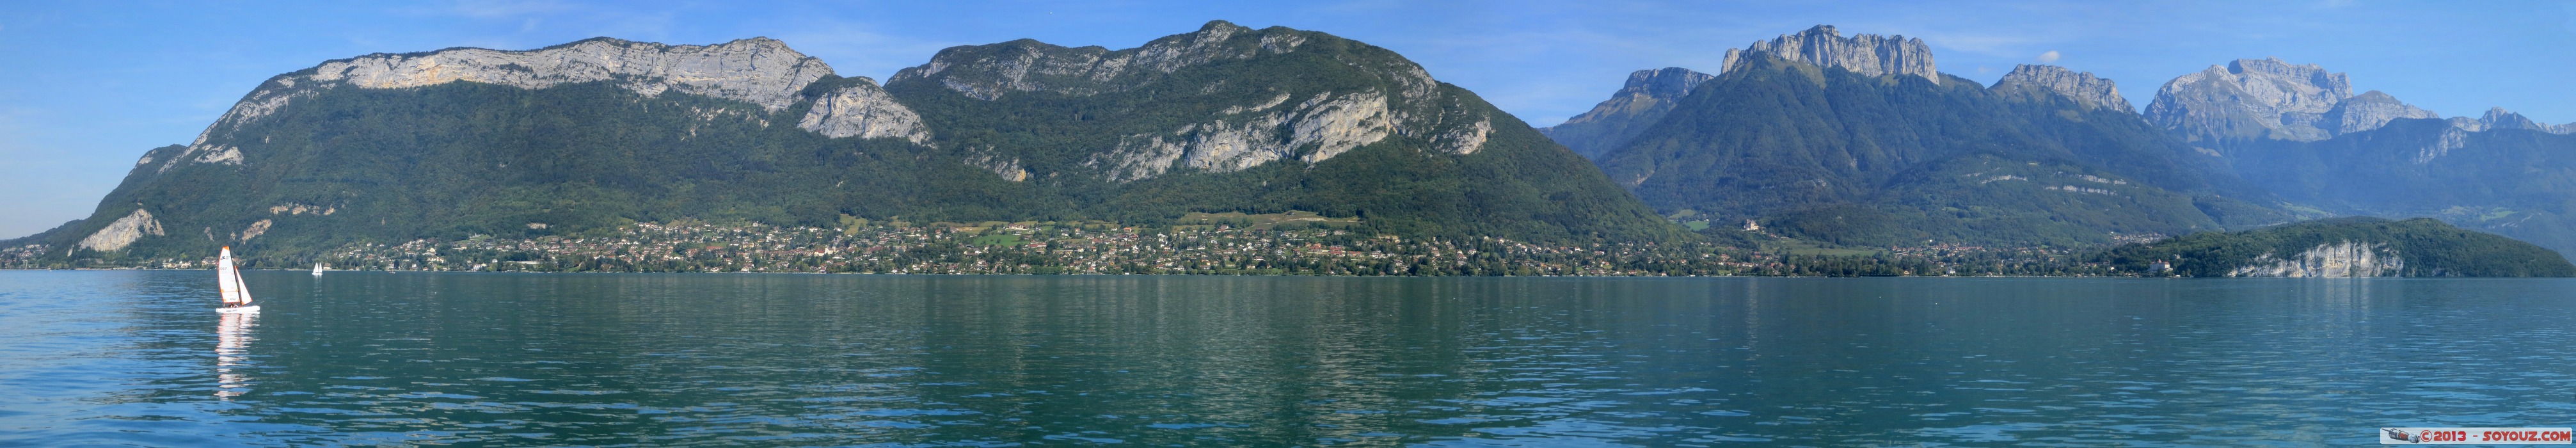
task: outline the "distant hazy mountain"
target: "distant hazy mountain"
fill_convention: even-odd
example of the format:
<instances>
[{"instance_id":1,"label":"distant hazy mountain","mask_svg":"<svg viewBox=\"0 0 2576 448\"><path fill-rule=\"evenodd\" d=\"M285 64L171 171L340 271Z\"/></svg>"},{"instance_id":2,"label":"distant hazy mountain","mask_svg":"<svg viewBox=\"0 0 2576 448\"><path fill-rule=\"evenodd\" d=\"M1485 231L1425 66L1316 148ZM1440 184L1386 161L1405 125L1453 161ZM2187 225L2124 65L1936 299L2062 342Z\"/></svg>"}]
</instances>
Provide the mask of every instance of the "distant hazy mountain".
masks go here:
<instances>
[{"instance_id":1,"label":"distant hazy mountain","mask_svg":"<svg viewBox=\"0 0 2576 448\"><path fill-rule=\"evenodd\" d=\"M2524 239L2564 252L2576 250L2576 221L2570 221L2568 198L2576 198L2576 165L2567 158L2576 153L2575 124L2549 126L2496 107L2477 118L2455 117L2444 120L2432 111L2411 106L2384 92L2369 91L2354 95L2346 76L2314 65L2292 65L2276 59L2242 59L2167 82L2147 110L2147 118L2203 150L2225 155L2238 175L2283 197L2330 213L2398 217L2435 216L2460 226Z\"/></svg>"},{"instance_id":2,"label":"distant hazy mountain","mask_svg":"<svg viewBox=\"0 0 2576 448\"><path fill-rule=\"evenodd\" d=\"M1992 90L2001 95L2020 95L2036 100L2038 96L2052 94L2075 102L2089 108L2104 108L2120 111L2136 111L2120 94L2115 83L2107 79L2099 78L2088 72L2078 72L2062 67L2054 66L2021 64L1999 80Z\"/></svg>"},{"instance_id":3,"label":"distant hazy mountain","mask_svg":"<svg viewBox=\"0 0 2576 448\"><path fill-rule=\"evenodd\" d=\"M2123 271L2155 273L2161 268L2175 275L2212 277L2576 277L2576 268L2557 252L2510 238L2460 229L2433 219L2388 220L2363 216L2317 220L2241 232L2208 232L2147 244L2118 247L2109 252L2106 260Z\"/></svg>"},{"instance_id":4,"label":"distant hazy mountain","mask_svg":"<svg viewBox=\"0 0 2576 448\"><path fill-rule=\"evenodd\" d=\"M91 217L18 244L49 243L69 257L196 257L226 244L266 251L308 253L354 243L391 243L431 237L576 235L633 221L739 219L781 224L830 225L841 215L916 221L1104 219L1153 224L1190 212L1302 210L1362 218L1371 231L1417 236L1651 240L1677 237L1680 233L1571 152L1465 90L1432 79L1421 67L1390 51L1323 33L1212 22L1195 32L1164 37L1133 49L1067 48L1028 40L948 49L886 82L836 76L828 66L770 39L678 46L600 38L524 52L463 48L329 61L264 82L193 142L150 150Z\"/></svg>"},{"instance_id":5,"label":"distant hazy mountain","mask_svg":"<svg viewBox=\"0 0 2576 448\"><path fill-rule=\"evenodd\" d=\"M2409 105L2388 94L2373 90L2356 95L2346 74L2331 72L2315 64L2293 65L2276 58L2263 59L2242 59L2176 78L2164 84L2144 114L2151 121L2182 136L2196 146L2232 153L2234 147L2251 142L2278 141L2316 141L2376 129L2396 119L2441 117L2437 113ZM2533 122L2498 108L2480 119L2454 118L2450 121L2472 132L2498 126L2566 134L2576 131L2576 124L2552 126Z\"/></svg>"},{"instance_id":6,"label":"distant hazy mountain","mask_svg":"<svg viewBox=\"0 0 2576 448\"><path fill-rule=\"evenodd\" d=\"M2576 253L2576 191L2576 135L2555 134L2531 129L2494 129L2472 132L2439 119L2400 119L2376 129L2313 142L2277 141L2243 148L2234 163L2244 177L2289 199L2338 213L2392 217L2436 217L2460 226L2528 240L2564 253Z\"/></svg>"},{"instance_id":7,"label":"distant hazy mountain","mask_svg":"<svg viewBox=\"0 0 2576 448\"><path fill-rule=\"evenodd\" d=\"M2184 234L2236 224L2268 224L2288 217L2235 196L2243 192L2212 156L2194 153L2125 108L2106 108L2096 95L2062 95L2057 88L2107 84L2107 79L2049 82L2041 77L2017 77L1992 91L1962 77L1943 77L1940 83L1915 75L1865 75L1749 51L1722 75L1705 83L1637 137L1599 160L1609 174L1669 215L1686 210L1728 221L1751 218L1781 232L1854 245L1920 245L1924 242L1979 242L1983 245L2098 245L2116 234Z\"/></svg>"},{"instance_id":8,"label":"distant hazy mountain","mask_svg":"<svg viewBox=\"0 0 2576 448\"><path fill-rule=\"evenodd\" d=\"M1639 70L1631 74L1622 89L1613 93L1612 98L1597 105L1588 112L1571 118L1556 126L1541 128L1541 132L1587 158L1597 158L1606 152L1626 143L1647 126L1657 122L1693 89L1714 76L1682 68L1665 68L1656 70Z\"/></svg>"},{"instance_id":9,"label":"distant hazy mountain","mask_svg":"<svg viewBox=\"0 0 2576 448\"><path fill-rule=\"evenodd\" d=\"M1703 215L1729 224L1748 219L1792 235L1853 244L1898 245L1935 241L2007 244L2093 244L2119 233L2180 233L2287 221L2289 216L2268 208L2266 196L2228 174L2222 159L2195 152L2135 114L2109 80L2052 66L2021 66L1990 90L1970 80L1934 73L1932 57L1921 40L1869 35L1844 36L1822 26L1731 52L1724 71L1678 98L1638 86L1653 76L1632 77L1632 85L1579 120L1550 131L1571 147L1609 147L1595 162L1661 212ZM1654 99L1661 113L1606 113L1633 110L1641 97ZM1567 130L1623 129L1635 136Z\"/></svg>"}]
</instances>

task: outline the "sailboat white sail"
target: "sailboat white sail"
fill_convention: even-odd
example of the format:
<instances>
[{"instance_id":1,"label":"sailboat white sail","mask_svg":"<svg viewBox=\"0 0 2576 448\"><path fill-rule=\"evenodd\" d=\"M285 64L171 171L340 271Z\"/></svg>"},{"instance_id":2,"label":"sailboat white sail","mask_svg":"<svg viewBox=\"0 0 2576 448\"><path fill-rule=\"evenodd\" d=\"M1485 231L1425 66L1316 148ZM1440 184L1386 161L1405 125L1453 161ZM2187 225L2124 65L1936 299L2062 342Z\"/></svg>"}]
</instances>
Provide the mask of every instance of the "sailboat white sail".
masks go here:
<instances>
[{"instance_id":1,"label":"sailboat white sail","mask_svg":"<svg viewBox=\"0 0 2576 448\"><path fill-rule=\"evenodd\" d=\"M217 309L223 313L238 313L257 312L259 307L252 304L253 298L242 282L241 276L235 266L228 245L222 249L217 265L219 288L224 307Z\"/></svg>"},{"instance_id":2,"label":"sailboat white sail","mask_svg":"<svg viewBox=\"0 0 2576 448\"><path fill-rule=\"evenodd\" d=\"M316 263L313 268L311 274L317 276L323 275L323 274L326 269L325 265L320 263Z\"/></svg>"}]
</instances>

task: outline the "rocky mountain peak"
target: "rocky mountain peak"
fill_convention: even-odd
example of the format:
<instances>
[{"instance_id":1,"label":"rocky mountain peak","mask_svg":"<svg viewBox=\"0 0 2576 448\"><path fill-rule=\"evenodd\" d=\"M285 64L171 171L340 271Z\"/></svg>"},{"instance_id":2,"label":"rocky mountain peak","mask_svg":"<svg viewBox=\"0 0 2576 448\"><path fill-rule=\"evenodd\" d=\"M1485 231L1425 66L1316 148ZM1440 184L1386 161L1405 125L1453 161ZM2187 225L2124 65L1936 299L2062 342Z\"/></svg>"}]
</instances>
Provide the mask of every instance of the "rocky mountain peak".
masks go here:
<instances>
[{"instance_id":1,"label":"rocky mountain peak","mask_svg":"<svg viewBox=\"0 0 2576 448\"><path fill-rule=\"evenodd\" d=\"M2119 93L2113 81L2098 77L2088 72L2077 72L2060 66L2022 64L1999 80L1991 89L1999 91L2031 90L2052 92L2092 107L2131 111L2135 110Z\"/></svg>"},{"instance_id":2,"label":"rocky mountain peak","mask_svg":"<svg viewBox=\"0 0 2576 448\"><path fill-rule=\"evenodd\" d=\"M1655 98L1668 101L1687 96L1691 89L1706 81L1713 79L1715 76L1683 68L1672 67L1653 70L1640 70L1632 72L1621 89L1613 96L1629 96Z\"/></svg>"},{"instance_id":3,"label":"rocky mountain peak","mask_svg":"<svg viewBox=\"0 0 2576 448\"><path fill-rule=\"evenodd\" d=\"M2576 134L2576 122L2556 125L2550 125L2532 120L2522 115L2500 107L2495 107L2484 113L2480 118L2454 117L2448 119L2452 127L2469 132L2478 132L2499 129L2525 129L2560 134Z\"/></svg>"},{"instance_id":4,"label":"rocky mountain peak","mask_svg":"<svg viewBox=\"0 0 2576 448\"><path fill-rule=\"evenodd\" d=\"M2546 127L2517 113L2512 112L2501 107L2495 107L2488 110L2479 120L2489 129L2521 129L2542 130Z\"/></svg>"},{"instance_id":5,"label":"rocky mountain peak","mask_svg":"<svg viewBox=\"0 0 2576 448\"><path fill-rule=\"evenodd\" d=\"M1940 79L1928 46L1920 38L1908 39L1901 35L1885 36L1866 34L1842 37L1832 25L1819 25L1795 34L1779 36L1771 40L1754 42L1743 49L1730 49L1722 62L1721 73L1741 59L1743 51L1769 53L1785 59L1812 64L1822 67L1838 67L1871 76L1904 74L1920 76L1938 83Z\"/></svg>"},{"instance_id":6,"label":"rocky mountain peak","mask_svg":"<svg viewBox=\"0 0 2576 448\"><path fill-rule=\"evenodd\" d=\"M2216 141L2236 139L2272 139L2308 141L2328 139L2343 126L2332 124L2319 125L2325 113L2352 94L2347 76L2312 64L2294 65L2275 58L2241 59L2176 78L2163 86L2145 113L2150 122L2182 132L2193 141Z\"/></svg>"},{"instance_id":7,"label":"rocky mountain peak","mask_svg":"<svg viewBox=\"0 0 2576 448\"><path fill-rule=\"evenodd\" d=\"M1660 119L1694 88L1716 76L1676 67L1632 72L1623 87L1610 98L1583 114L1570 118L1562 124L1540 129L1543 133L1587 158L1595 158L1624 143L1645 127Z\"/></svg>"},{"instance_id":8,"label":"rocky mountain peak","mask_svg":"<svg viewBox=\"0 0 2576 448\"><path fill-rule=\"evenodd\" d=\"M2384 126L2390 121L2401 118L2438 118L2439 114L2401 102L2393 96L2374 90L2351 97L2339 102L2322 116L2321 123L2332 125L2328 130L2338 135L2375 129Z\"/></svg>"}]
</instances>

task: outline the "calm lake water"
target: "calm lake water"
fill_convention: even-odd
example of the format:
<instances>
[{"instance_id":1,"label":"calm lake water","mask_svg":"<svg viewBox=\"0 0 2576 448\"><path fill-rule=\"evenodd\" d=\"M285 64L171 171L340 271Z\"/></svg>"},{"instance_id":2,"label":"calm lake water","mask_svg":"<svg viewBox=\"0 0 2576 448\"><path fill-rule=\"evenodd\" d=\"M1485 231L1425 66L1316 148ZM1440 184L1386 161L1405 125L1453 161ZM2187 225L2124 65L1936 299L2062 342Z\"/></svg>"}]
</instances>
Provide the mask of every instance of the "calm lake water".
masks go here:
<instances>
[{"instance_id":1,"label":"calm lake water","mask_svg":"<svg viewBox=\"0 0 2576 448\"><path fill-rule=\"evenodd\" d=\"M1683 279L1547 278L1467 279L1087 276L901 276L706 274L247 273L265 313L231 320L214 313L211 272L14 272L0 279L0 445L138 444L167 446L440 443L523 445L1201 445L1697 446L1752 442L1811 445L2371 445L2378 426L2567 426L2576 422L2576 280Z\"/></svg>"}]
</instances>

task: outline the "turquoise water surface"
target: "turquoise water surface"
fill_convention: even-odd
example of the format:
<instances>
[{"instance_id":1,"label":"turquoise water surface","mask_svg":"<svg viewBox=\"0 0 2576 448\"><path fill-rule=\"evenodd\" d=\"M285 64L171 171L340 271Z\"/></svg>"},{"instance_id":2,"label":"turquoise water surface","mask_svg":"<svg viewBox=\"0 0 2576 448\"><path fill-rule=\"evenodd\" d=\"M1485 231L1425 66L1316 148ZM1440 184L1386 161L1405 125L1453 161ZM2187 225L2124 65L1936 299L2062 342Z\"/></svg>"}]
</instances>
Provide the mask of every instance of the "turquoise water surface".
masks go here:
<instances>
[{"instance_id":1,"label":"turquoise water surface","mask_svg":"<svg viewBox=\"0 0 2576 448\"><path fill-rule=\"evenodd\" d=\"M740 274L247 273L266 312L232 319L213 313L212 273L196 271L0 271L0 445L126 444L167 446L434 443L542 445L1274 446L1278 445L1574 446L1702 446L1754 442L1806 445L2370 445L2379 426L2568 426L2576 423L2576 280L2460 280L1359 278L1096 276L899 276Z\"/></svg>"}]
</instances>

